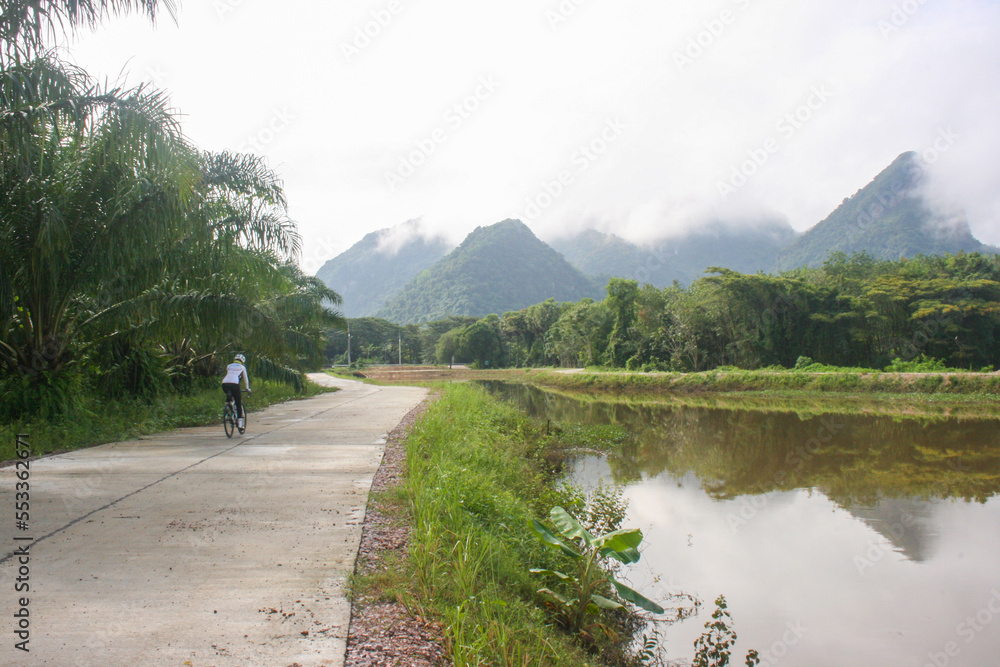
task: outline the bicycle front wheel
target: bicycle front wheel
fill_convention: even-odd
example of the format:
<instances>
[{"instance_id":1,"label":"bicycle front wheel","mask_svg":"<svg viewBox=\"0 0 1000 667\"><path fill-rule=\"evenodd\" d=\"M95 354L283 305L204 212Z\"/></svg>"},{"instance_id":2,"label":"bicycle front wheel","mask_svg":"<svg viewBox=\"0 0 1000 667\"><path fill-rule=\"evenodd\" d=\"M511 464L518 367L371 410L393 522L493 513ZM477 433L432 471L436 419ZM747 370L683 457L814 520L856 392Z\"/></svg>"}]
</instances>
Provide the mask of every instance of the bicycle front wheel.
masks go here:
<instances>
[{"instance_id":1,"label":"bicycle front wheel","mask_svg":"<svg viewBox=\"0 0 1000 667\"><path fill-rule=\"evenodd\" d=\"M243 426L238 429L240 434L244 434L248 425L248 418L246 406L244 404L243 409Z\"/></svg>"},{"instance_id":2,"label":"bicycle front wheel","mask_svg":"<svg viewBox=\"0 0 1000 667\"><path fill-rule=\"evenodd\" d=\"M224 410L223 419L224 428L227 438L232 438L236 425L233 407L231 403L227 403Z\"/></svg>"}]
</instances>

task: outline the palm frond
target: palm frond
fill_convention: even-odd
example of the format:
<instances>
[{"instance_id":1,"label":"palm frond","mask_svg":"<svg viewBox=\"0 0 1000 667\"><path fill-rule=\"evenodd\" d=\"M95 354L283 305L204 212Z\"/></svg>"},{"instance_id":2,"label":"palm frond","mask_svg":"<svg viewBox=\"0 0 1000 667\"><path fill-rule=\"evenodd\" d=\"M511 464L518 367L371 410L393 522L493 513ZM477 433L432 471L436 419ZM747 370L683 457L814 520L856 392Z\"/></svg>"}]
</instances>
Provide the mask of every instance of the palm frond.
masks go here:
<instances>
[{"instance_id":1,"label":"palm frond","mask_svg":"<svg viewBox=\"0 0 1000 667\"><path fill-rule=\"evenodd\" d=\"M43 49L46 41L76 30L81 27L93 28L111 16L133 12L145 14L151 21L155 21L162 7L176 20L177 8L176 0L5 0L0 16L0 53L9 58L28 55Z\"/></svg>"},{"instance_id":2,"label":"palm frond","mask_svg":"<svg viewBox=\"0 0 1000 667\"><path fill-rule=\"evenodd\" d=\"M219 239L228 239L244 247L278 252L289 258L297 256L301 251L301 240L294 223L286 215L287 204L280 180L261 157L227 152L217 153L201 153L202 177L200 188L202 195L202 214Z\"/></svg>"},{"instance_id":3,"label":"palm frond","mask_svg":"<svg viewBox=\"0 0 1000 667\"><path fill-rule=\"evenodd\" d=\"M261 379L281 382L287 384L293 385L296 391L301 391L304 385L304 380L301 372L295 369L273 360L265 355L255 355L250 356L248 362L249 372Z\"/></svg>"}]
</instances>

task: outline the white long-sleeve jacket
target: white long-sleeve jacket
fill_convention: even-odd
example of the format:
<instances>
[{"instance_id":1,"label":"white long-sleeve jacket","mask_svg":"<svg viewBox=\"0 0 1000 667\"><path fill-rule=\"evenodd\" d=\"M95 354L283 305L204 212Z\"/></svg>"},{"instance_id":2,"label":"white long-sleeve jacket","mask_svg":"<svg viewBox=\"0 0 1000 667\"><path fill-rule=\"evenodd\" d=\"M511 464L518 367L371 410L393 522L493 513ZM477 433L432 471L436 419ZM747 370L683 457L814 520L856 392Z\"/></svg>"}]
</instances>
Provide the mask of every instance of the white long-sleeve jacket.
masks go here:
<instances>
[{"instance_id":1,"label":"white long-sleeve jacket","mask_svg":"<svg viewBox=\"0 0 1000 667\"><path fill-rule=\"evenodd\" d=\"M246 368L242 363L234 362L227 366L227 373L222 382L225 384L230 383L235 384L239 384L242 376L247 390L250 390L249 379Z\"/></svg>"}]
</instances>

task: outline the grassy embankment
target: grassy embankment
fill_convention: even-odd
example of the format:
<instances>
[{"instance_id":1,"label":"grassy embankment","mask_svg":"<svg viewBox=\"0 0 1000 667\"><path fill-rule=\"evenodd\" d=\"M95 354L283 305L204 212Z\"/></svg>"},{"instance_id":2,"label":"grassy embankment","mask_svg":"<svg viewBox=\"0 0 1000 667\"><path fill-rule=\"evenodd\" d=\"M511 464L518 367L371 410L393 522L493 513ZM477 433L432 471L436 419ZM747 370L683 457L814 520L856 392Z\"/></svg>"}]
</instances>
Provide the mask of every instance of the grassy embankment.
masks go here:
<instances>
[{"instance_id":1,"label":"grassy embankment","mask_svg":"<svg viewBox=\"0 0 1000 667\"><path fill-rule=\"evenodd\" d=\"M528 373L525 380L542 387L569 392L578 396L604 397L719 408L793 412L806 415L830 413L847 414L874 414L962 418L1000 415L1000 376L989 374L908 374L851 372L817 373L758 371L712 371L694 374L605 372L589 370L585 372L540 371Z\"/></svg>"},{"instance_id":2,"label":"grassy embankment","mask_svg":"<svg viewBox=\"0 0 1000 667\"><path fill-rule=\"evenodd\" d=\"M747 370L717 370L698 373L646 373L588 370L584 372L564 373L548 371L533 375L537 382L568 388L618 392L644 392L663 391L679 393L713 392L724 393L762 391L775 392L889 394L1000 395L1000 375L991 373L897 373L850 370L816 373L795 371Z\"/></svg>"},{"instance_id":3,"label":"grassy embankment","mask_svg":"<svg viewBox=\"0 0 1000 667\"><path fill-rule=\"evenodd\" d=\"M14 457L15 438L19 434L28 434L32 455L42 455L139 437L182 427L210 425L221 422L221 414L225 399L220 387L214 381L211 386L197 389L188 394L169 394L149 402L138 400L106 401L93 397L84 396L69 415L48 420L39 418L16 421L0 424L0 461L8 461ZM307 381L303 392L298 393L289 385L258 380L253 386L253 393L246 402L250 412L291 399L313 396L328 390Z\"/></svg>"},{"instance_id":4,"label":"grassy embankment","mask_svg":"<svg viewBox=\"0 0 1000 667\"><path fill-rule=\"evenodd\" d=\"M373 367L342 376L379 384L406 384L425 385L440 381L493 380L530 383L550 390L566 392L581 398L609 399L720 408L794 412L804 415L833 413L844 414L873 414L968 418L1000 415L1000 375L984 373L893 373L848 369L832 372L716 370L698 373L647 373L590 368L583 371L548 369L450 370L445 367Z\"/></svg>"},{"instance_id":5,"label":"grassy embankment","mask_svg":"<svg viewBox=\"0 0 1000 667\"><path fill-rule=\"evenodd\" d=\"M341 377L393 384L428 381L478 379L506 379L579 390L650 394L666 392L678 394L760 392L799 394L818 393L860 394L867 395L878 394L971 395L1000 396L1000 373L888 372L863 369L833 369L822 372L807 372L795 370L744 370L727 368L694 373L624 371L619 369L590 368L583 370L535 369L467 370L450 370L446 367L402 367L382 366L350 371L326 371Z\"/></svg>"},{"instance_id":6,"label":"grassy embankment","mask_svg":"<svg viewBox=\"0 0 1000 667\"><path fill-rule=\"evenodd\" d=\"M356 599L402 600L409 608L444 625L447 648L456 665L604 665L557 628L540 605L537 589L552 583L529 573L529 567L570 570L559 553L542 545L527 528L530 518L544 518L555 504L579 510L572 491L555 488L552 456L565 446L610 446L615 434L599 430L552 434L514 408L491 398L481 388L457 383L440 388L441 395L417 423L407 442L407 474L403 484L375 496L380 512L411 526L408 549L402 562L390 564L371 575L358 576L354 582ZM620 665L622 645L605 644L601 656L617 655Z\"/></svg>"}]
</instances>

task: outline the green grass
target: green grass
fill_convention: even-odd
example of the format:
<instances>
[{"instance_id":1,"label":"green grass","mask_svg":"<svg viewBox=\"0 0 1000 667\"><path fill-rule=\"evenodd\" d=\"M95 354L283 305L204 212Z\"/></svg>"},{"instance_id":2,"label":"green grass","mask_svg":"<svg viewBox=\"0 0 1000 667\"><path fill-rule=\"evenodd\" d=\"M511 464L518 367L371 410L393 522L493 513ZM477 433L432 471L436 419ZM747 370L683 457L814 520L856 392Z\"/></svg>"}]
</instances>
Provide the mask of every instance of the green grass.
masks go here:
<instances>
[{"instance_id":1,"label":"green grass","mask_svg":"<svg viewBox=\"0 0 1000 667\"><path fill-rule=\"evenodd\" d=\"M380 507L405 504L405 520L411 524L409 548L401 567L355 579L355 591L363 597L402 598L407 606L442 623L450 656L457 667L472 665L604 665L579 647L546 613L537 590L547 584L528 572L531 567L566 567L558 553L544 547L527 528L531 518L544 518L555 504L572 503L571 490L555 490L549 470L552 448L580 446L588 438L580 433L563 434L560 428L547 432L546 425L529 420L522 412L487 395L481 388L464 383L442 384L439 396L417 424L407 440L407 474L403 485L387 500L380 497ZM615 434L601 434L599 440L615 440Z\"/></svg>"},{"instance_id":2,"label":"green grass","mask_svg":"<svg viewBox=\"0 0 1000 667\"><path fill-rule=\"evenodd\" d=\"M455 665L523 665L588 664L588 659L552 626L536 602L537 581L527 570L551 562L553 558L526 529L530 518L544 516L555 500L547 489L536 451L530 445L533 427L517 409L498 403L477 388L456 385L447 388L413 433L408 444L408 475L406 487L413 512L410 557L420 598L430 602L443 618Z\"/></svg>"},{"instance_id":3,"label":"green grass","mask_svg":"<svg viewBox=\"0 0 1000 667\"><path fill-rule=\"evenodd\" d=\"M0 462L14 459L15 438L19 434L28 434L32 455L43 455L129 439L182 427L207 425L221 423L221 415L225 400L221 387L214 384L210 387L199 388L187 395L174 394L165 396L148 403L140 400L104 401L85 395L78 397L78 404L72 415L48 420L44 419L18 420L0 424ZM297 394L291 386L273 382L257 381L250 399L245 399L251 412L273 404L296 398L312 396L329 390L307 381L305 391Z\"/></svg>"}]
</instances>

